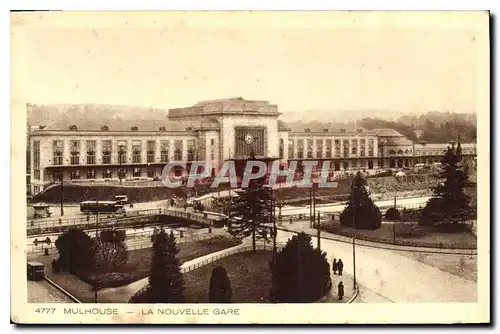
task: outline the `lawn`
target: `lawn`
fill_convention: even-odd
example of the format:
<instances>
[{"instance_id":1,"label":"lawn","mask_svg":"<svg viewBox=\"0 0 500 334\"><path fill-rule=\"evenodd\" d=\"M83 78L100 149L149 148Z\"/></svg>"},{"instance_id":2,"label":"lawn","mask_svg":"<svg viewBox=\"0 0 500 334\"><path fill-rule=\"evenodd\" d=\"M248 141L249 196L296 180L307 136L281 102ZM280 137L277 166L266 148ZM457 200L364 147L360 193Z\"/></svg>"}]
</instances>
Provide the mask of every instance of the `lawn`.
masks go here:
<instances>
[{"instance_id":1,"label":"lawn","mask_svg":"<svg viewBox=\"0 0 500 334\"><path fill-rule=\"evenodd\" d=\"M183 275L186 288L184 294L187 303L208 303L208 297L210 280L213 268L220 265L224 267L228 273L231 282L232 290L232 303L267 303L271 286L271 273L269 263L272 257L272 252L264 251L258 251L256 252L246 252L237 254L224 258Z\"/></svg>"},{"instance_id":2,"label":"lawn","mask_svg":"<svg viewBox=\"0 0 500 334\"><path fill-rule=\"evenodd\" d=\"M51 261L56 256L42 256L36 260L45 264L45 272L47 277L62 287L82 302L93 302L94 298L93 286L91 283L93 278L78 277L72 274L66 273L56 274L52 272L51 265ZM241 243L240 241L232 238L221 236L217 236L211 239L183 243L178 245L179 250L178 259L181 264L187 261L227 248L232 247ZM120 281L120 285L125 285L148 276L151 262L151 248L129 251L127 263L121 268L115 277L121 277ZM118 286L108 282L101 285L112 286Z\"/></svg>"},{"instance_id":3,"label":"lawn","mask_svg":"<svg viewBox=\"0 0 500 334\"><path fill-rule=\"evenodd\" d=\"M444 248L467 249L477 249L477 239L471 232L445 233L437 231L436 228L429 226L419 226L415 224L400 223L396 222L396 244L399 245L425 247ZM393 224L384 222L381 227L375 230L368 230L356 229L356 238L369 241L393 244ZM342 225L337 221L333 222L328 222L323 224L323 230L332 233L345 236L352 237L352 228Z\"/></svg>"}]
</instances>

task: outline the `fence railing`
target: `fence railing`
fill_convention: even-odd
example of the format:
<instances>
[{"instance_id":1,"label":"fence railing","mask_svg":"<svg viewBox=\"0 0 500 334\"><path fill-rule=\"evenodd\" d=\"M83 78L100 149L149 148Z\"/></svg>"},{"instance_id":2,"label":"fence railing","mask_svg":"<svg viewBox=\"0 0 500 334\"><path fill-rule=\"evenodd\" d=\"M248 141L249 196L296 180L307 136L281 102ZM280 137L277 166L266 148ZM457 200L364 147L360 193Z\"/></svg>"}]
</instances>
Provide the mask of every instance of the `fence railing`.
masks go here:
<instances>
[{"instance_id":1,"label":"fence railing","mask_svg":"<svg viewBox=\"0 0 500 334\"><path fill-rule=\"evenodd\" d=\"M154 231L145 231L131 234L127 234L126 238L127 248L129 250L136 250L148 248L152 248L152 244L151 237L154 235ZM177 244L188 242L204 240L210 239L218 236L217 234L209 233L193 233L175 230L173 229ZM42 240L36 243L27 244L27 252L31 254L34 253L43 253L47 248L50 254L54 252L52 251L56 251L55 243L52 241L48 243ZM142 240L142 242L138 244L128 244L131 242L138 241Z\"/></svg>"}]
</instances>

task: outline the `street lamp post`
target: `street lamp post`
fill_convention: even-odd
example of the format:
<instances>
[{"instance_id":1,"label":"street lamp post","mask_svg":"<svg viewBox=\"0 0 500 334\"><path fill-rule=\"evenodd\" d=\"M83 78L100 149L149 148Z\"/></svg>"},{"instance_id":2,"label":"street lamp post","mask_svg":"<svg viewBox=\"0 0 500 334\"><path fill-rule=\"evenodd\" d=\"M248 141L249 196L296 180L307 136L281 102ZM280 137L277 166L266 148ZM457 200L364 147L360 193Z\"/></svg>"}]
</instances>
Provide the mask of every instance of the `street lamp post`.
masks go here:
<instances>
[{"instance_id":1,"label":"street lamp post","mask_svg":"<svg viewBox=\"0 0 500 334\"><path fill-rule=\"evenodd\" d=\"M355 247L356 243L355 242L356 234L355 223L356 205L353 205L353 210L352 229L352 233L353 257L353 289L355 290L357 286L356 277L356 260Z\"/></svg>"},{"instance_id":2,"label":"street lamp post","mask_svg":"<svg viewBox=\"0 0 500 334\"><path fill-rule=\"evenodd\" d=\"M98 296L99 280L97 272L97 254L95 254L95 267L96 275L95 279L96 283L94 287L95 293L94 298L94 302L97 303L98 301ZM100 212L96 211L95 231L96 246L98 243L98 225L99 221L98 219L99 213Z\"/></svg>"},{"instance_id":3,"label":"street lamp post","mask_svg":"<svg viewBox=\"0 0 500 334\"><path fill-rule=\"evenodd\" d=\"M119 182L122 183L122 172L123 154L123 145L120 145L119 148L118 156L119 168Z\"/></svg>"},{"instance_id":4,"label":"street lamp post","mask_svg":"<svg viewBox=\"0 0 500 334\"><path fill-rule=\"evenodd\" d=\"M316 216L317 218L317 246L318 250L321 250L321 234L320 217L320 212L318 211Z\"/></svg>"},{"instance_id":5,"label":"street lamp post","mask_svg":"<svg viewBox=\"0 0 500 334\"><path fill-rule=\"evenodd\" d=\"M63 184L64 175L62 171L61 174L61 191L60 202L60 206L61 218L64 214L64 210L63 206L64 198L64 182Z\"/></svg>"}]
</instances>

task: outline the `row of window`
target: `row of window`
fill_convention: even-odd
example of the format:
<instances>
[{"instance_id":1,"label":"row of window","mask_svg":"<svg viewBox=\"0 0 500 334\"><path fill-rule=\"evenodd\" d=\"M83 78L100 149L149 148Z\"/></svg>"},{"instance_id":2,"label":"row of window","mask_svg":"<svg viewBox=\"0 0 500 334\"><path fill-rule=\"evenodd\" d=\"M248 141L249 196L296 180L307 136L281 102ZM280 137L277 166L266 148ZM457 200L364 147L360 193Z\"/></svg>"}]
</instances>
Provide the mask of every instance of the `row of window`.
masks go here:
<instances>
[{"instance_id":1,"label":"row of window","mask_svg":"<svg viewBox=\"0 0 500 334\"><path fill-rule=\"evenodd\" d=\"M53 165L63 165L64 140L55 140L53 143ZM79 165L81 152L79 140L72 140L70 143L70 165ZM86 160L88 165L96 164L96 140L88 140L86 143ZM111 164L113 148L111 140L104 140L102 143L102 164ZM132 141L132 163L143 163L142 150L142 141ZM156 141L152 140L146 142L146 163L155 163L156 145ZM160 162L169 162L170 140L160 140ZM127 141L117 141L118 163L127 163ZM197 157L197 151L194 140L187 140L187 161L194 161ZM183 140L173 140L174 151L174 160L182 160L183 154ZM213 161L215 156L214 149L215 140L211 138L211 158ZM39 156L39 141L34 141L34 152L38 146L38 158Z\"/></svg>"},{"instance_id":2,"label":"row of window","mask_svg":"<svg viewBox=\"0 0 500 334\"><path fill-rule=\"evenodd\" d=\"M290 158L296 157L300 159L305 157L310 158L320 158L343 157L349 157L350 155L365 157L363 156L374 157L374 139L368 139L368 146L366 146L366 140L364 139L359 140L359 147L358 144L358 140L342 140L338 139L334 140L330 139L316 139L316 151L314 155L314 139L306 139L307 149L305 151L304 143L304 139L297 139L297 148L295 148L295 140L291 139L290 138L288 146L288 152ZM323 150L325 146L327 150ZM341 149L343 154L341 156Z\"/></svg>"}]
</instances>

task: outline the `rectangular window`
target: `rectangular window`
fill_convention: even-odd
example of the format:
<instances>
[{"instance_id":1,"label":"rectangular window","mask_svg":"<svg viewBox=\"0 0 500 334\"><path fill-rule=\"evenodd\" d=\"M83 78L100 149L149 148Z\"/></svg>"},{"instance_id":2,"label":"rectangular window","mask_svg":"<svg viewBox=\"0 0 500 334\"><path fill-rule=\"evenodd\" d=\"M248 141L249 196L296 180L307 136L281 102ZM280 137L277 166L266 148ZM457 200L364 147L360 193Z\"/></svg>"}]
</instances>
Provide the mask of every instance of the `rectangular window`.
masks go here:
<instances>
[{"instance_id":1,"label":"rectangular window","mask_svg":"<svg viewBox=\"0 0 500 334\"><path fill-rule=\"evenodd\" d=\"M70 176L71 180L79 179L80 178L80 174L79 170L73 170L70 172Z\"/></svg>"},{"instance_id":2,"label":"rectangular window","mask_svg":"<svg viewBox=\"0 0 500 334\"><path fill-rule=\"evenodd\" d=\"M110 140L106 140L102 141L102 163L105 164L111 164L112 146L112 141Z\"/></svg>"},{"instance_id":3,"label":"rectangular window","mask_svg":"<svg viewBox=\"0 0 500 334\"><path fill-rule=\"evenodd\" d=\"M161 162L168 162L169 160L169 152L170 144L169 140L161 140L160 143L160 158Z\"/></svg>"},{"instance_id":4,"label":"rectangular window","mask_svg":"<svg viewBox=\"0 0 500 334\"><path fill-rule=\"evenodd\" d=\"M366 140L365 139L361 139L360 142L360 156L363 157L365 156L366 142Z\"/></svg>"},{"instance_id":5,"label":"rectangular window","mask_svg":"<svg viewBox=\"0 0 500 334\"><path fill-rule=\"evenodd\" d=\"M118 163L121 164L126 163L127 161L127 141L118 141L117 145L118 149Z\"/></svg>"},{"instance_id":6,"label":"rectangular window","mask_svg":"<svg viewBox=\"0 0 500 334\"><path fill-rule=\"evenodd\" d=\"M279 159L284 159L284 139L282 138L280 138L279 155Z\"/></svg>"},{"instance_id":7,"label":"rectangular window","mask_svg":"<svg viewBox=\"0 0 500 334\"><path fill-rule=\"evenodd\" d=\"M133 177L136 178L141 177L141 169L139 168L134 168L133 173Z\"/></svg>"},{"instance_id":8,"label":"rectangular window","mask_svg":"<svg viewBox=\"0 0 500 334\"><path fill-rule=\"evenodd\" d=\"M86 162L88 165L92 165L96 164L95 156L96 152L96 141L94 140L89 140L86 142L87 154L86 158Z\"/></svg>"},{"instance_id":9,"label":"rectangular window","mask_svg":"<svg viewBox=\"0 0 500 334\"><path fill-rule=\"evenodd\" d=\"M335 157L340 157L341 155L341 141L339 140L335 140L334 143L334 153Z\"/></svg>"},{"instance_id":10,"label":"rectangular window","mask_svg":"<svg viewBox=\"0 0 500 334\"><path fill-rule=\"evenodd\" d=\"M316 158L322 158L323 156L323 139L317 139L316 142Z\"/></svg>"},{"instance_id":11,"label":"rectangular window","mask_svg":"<svg viewBox=\"0 0 500 334\"><path fill-rule=\"evenodd\" d=\"M148 170L147 173L147 177L149 178L153 178L155 177L155 173L154 170Z\"/></svg>"},{"instance_id":12,"label":"rectangular window","mask_svg":"<svg viewBox=\"0 0 500 334\"><path fill-rule=\"evenodd\" d=\"M374 155L374 141L373 139L369 139L368 142L368 155L369 157L373 157Z\"/></svg>"},{"instance_id":13,"label":"rectangular window","mask_svg":"<svg viewBox=\"0 0 500 334\"><path fill-rule=\"evenodd\" d=\"M152 140L147 142L147 161L148 163L152 163L155 162L155 155L156 145L156 141L155 141Z\"/></svg>"},{"instance_id":14,"label":"rectangular window","mask_svg":"<svg viewBox=\"0 0 500 334\"><path fill-rule=\"evenodd\" d=\"M174 169L174 175L177 177L183 176L182 175L183 168L180 166L176 166L172 169Z\"/></svg>"},{"instance_id":15,"label":"rectangular window","mask_svg":"<svg viewBox=\"0 0 500 334\"><path fill-rule=\"evenodd\" d=\"M183 141L181 140L175 140L174 143L174 160L177 161L182 161L183 151Z\"/></svg>"},{"instance_id":16,"label":"rectangular window","mask_svg":"<svg viewBox=\"0 0 500 334\"><path fill-rule=\"evenodd\" d=\"M133 163L141 163L142 161L142 142L140 141L132 141L133 159Z\"/></svg>"},{"instance_id":17,"label":"rectangular window","mask_svg":"<svg viewBox=\"0 0 500 334\"><path fill-rule=\"evenodd\" d=\"M61 140L57 140L53 141L53 165L61 165L63 164L63 160L64 142Z\"/></svg>"},{"instance_id":18,"label":"rectangular window","mask_svg":"<svg viewBox=\"0 0 500 334\"><path fill-rule=\"evenodd\" d=\"M294 157L294 152L295 148L294 145L294 141L293 139L289 139L288 142L288 157L289 159L293 159Z\"/></svg>"},{"instance_id":19,"label":"rectangular window","mask_svg":"<svg viewBox=\"0 0 500 334\"><path fill-rule=\"evenodd\" d=\"M358 154L358 140L352 140L352 155L355 156Z\"/></svg>"},{"instance_id":20,"label":"rectangular window","mask_svg":"<svg viewBox=\"0 0 500 334\"><path fill-rule=\"evenodd\" d=\"M210 145L213 146L215 145L215 139L211 139L210 141Z\"/></svg>"},{"instance_id":21,"label":"rectangular window","mask_svg":"<svg viewBox=\"0 0 500 334\"><path fill-rule=\"evenodd\" d=\"M313 143L314 143L312 139L308 139L307 142L307 158L313 158Z\"/></svg>"},{"instance_id":22,"label":"rectangular window","mask_svg":"<svg viewBox=\"0 0 500 334\"><path fill-rule=\"evenodd\" d=\"M108 179L112 178L112 174L111 170L107 169L108 170L103 171L103 177L104 179Z\"/></svg>"},{"instance_id":23,"label":"rectangular window","mask_svg":"<svg viewBox=\"0 0 500 334\"><path fill-rule=\"evenodd\" d=\"M326 139L326 158L331 158L332 156L332 139Z\"/></svg>"},{"instance_id":24,"label":"rectangular window","mask_svg":"<svg viewBox=\"0 0 500 334\"><path fill-rule=\"evenodd\" d=\"M190 139L191 140L187 140L187 160L190 161L194 161L196 157L196 154L195 141Z\"/></svg>"},{"instance_id":25,"label":"rectangular window","mask_svg":"<svg viewBox=\"0 0 500 334\"><path fill-rule=\"evenodd\" d=\"M349 140L345 140L347 139L343 140L343 157L349 157Z\"/></svg>"},{"instance_id":26,"label":"rectangular window","mask_svg":"<svg viewBox=\"0 0 500 334\"><path fill-rule=\"evenodd\" d=\"M304 157L304 141L303 139L299 139L297 142L297 156L299 159L303 159Z\"/></svg>"},{"instance_id":27,"label":"rectangular window","mask_svg":"<svg viewBox=\"0 0 500 334\"><path fill-rule=\"evenodd\" d=\"M96 174L94 169L91 169L87 171L87 179L95 179L95 176Z\"/></svg>"},{"instance_id":28,"label":"rectangular window","mask_svg":"<svg viewBox=\"0 0 500 334\"><path fill-rule=\"evenodd\" d=\"M78 165L80 162L79 157L80 159L80 141L76 140L72 140L71 142L70 140L70 164L73 165Z\"/></svg>"},{"instance_id":29,"label":"rectangular window","mask_svg":"<svg viewBox=\"0 0 500 334\"><path fill-rule=\"evenodd\" d=\"M39 180L40 178L40 141L34 141L33 144L33 163L34 173L33 177L35 180Z\"/></svg>"}]
</instances>

